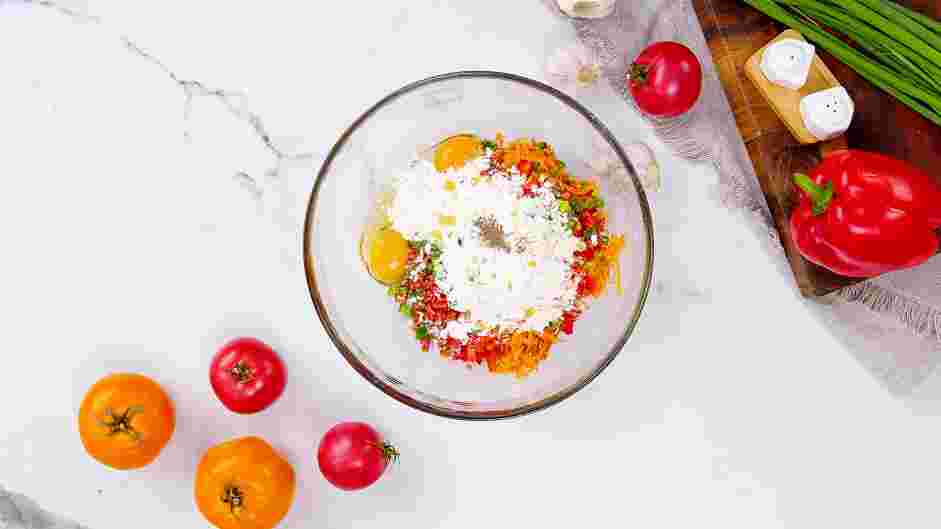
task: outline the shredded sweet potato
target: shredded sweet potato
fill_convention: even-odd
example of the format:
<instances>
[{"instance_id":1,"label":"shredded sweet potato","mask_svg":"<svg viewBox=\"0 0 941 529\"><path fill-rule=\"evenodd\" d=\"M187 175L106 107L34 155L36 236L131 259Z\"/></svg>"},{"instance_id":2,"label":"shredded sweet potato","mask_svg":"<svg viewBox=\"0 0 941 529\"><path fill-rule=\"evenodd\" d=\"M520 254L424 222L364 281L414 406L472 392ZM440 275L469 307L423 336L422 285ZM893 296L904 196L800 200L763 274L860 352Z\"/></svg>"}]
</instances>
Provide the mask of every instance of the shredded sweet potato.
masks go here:
<instances>
[{"instance_id":1,"label":"shredded sweet potato","mask_svg":"<svg viewBox=\"0 0 941 529\"><path fill-rule=\"evenodd\" d=\"M547 358L549 350L556 339L556 335L548 331L540 333L531 331L518 331L502 339L502 353L492 361L488 362L488 367L491 372L498 373L512 373L519 377L524 377L534 370L540 362Z\"/></svg>"},{"instance_id":2,"label":"shredded sweet potato","mask_svg":"<svg viewBox=\"0 0 941 529\"><path fill-rule=\"evenodd\" d=\"M612 270L615 272L616 286L619 296L623 294L621 282L619 256L624 247L624 239L622 235L610 237L609 242L601 251L597 252L591 261L585 265L585 268L591 276L594 281L594 288L591 294L596 297L603 294L609 282Z\"/></svg>"}]
</instances>

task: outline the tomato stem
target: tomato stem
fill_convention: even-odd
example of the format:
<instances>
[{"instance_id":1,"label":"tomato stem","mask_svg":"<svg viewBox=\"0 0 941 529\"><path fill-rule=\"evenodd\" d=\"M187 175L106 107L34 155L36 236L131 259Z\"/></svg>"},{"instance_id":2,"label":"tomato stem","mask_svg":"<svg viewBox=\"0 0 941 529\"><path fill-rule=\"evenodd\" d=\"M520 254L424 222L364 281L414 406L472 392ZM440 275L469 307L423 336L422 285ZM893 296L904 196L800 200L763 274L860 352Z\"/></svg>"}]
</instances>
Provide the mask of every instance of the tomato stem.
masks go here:
<instances>
[{"instance_id":1,"label":"tomato stem","mask_svg":"<svg viewBox=\"0 0 941 529\"><path fill-rule=\"evenodd\" d=\"M647 82L649 71L649 67L642 64L632 63L629 72L629 78L631 82L641 85L645 84Z\"/></svg>"},{"instance_id":2,"label":"tomato stem","mask_svg":"<svg viewBox=\"0 0 941 529\"><path fill-rule=\"evenodd\" d=\"M106 419L99 421L99 424L108 430L107 435L112 436L120 434L128 435L132 439L136 441L140 440L140 433L135 430L131 423L134 417L138 414L143 412L142 406L130 406L119 414L110 408L105 410Z\"/></svg>"},{"instance_id":3,"label":"tomato stem","mask_svg":"<svg viewBox=\"0 0 941 529\"><path fill-rule=\"evenodd\" d=\"M383 456L386 461L394 463L398 461L400 453L392 444L385 442L381 444L377 443L369 443L378 449L382 451Z\"/></svg>"},{"instance_id":4,"label":"tomato stem","mask_svg":"<svg viewBox=\"0 0 941 529\"><path fill-rule=\"evenodd\" d=\"M244 494L236 485L227 485L224 490L221 499L222 502L229 505L230 512L237 517L238 511L243 508L244 500Z\"/></svg>"},{"instance_id":5,"label":"tomato stem","mask_svg":"<svg viewBox=\"0 0 941 529\"><path fill-rule=\"evenodd\" d=\"M254 378L254 371L243 362L239 360L232 368L230 372L235 379L240 383L244 383L250 381Z\"/></svg>"}]
</instances>

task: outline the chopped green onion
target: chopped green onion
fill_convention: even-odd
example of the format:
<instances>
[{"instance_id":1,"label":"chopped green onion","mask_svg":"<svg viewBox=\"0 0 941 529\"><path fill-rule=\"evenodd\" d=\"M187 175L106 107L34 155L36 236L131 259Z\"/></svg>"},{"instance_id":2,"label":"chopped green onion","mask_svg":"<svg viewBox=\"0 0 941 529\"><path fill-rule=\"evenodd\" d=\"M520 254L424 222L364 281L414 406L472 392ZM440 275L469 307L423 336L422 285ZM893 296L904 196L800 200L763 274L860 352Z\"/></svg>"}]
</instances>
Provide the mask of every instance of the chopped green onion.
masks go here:
<instances>
[{"instance_id":1,"label":"chopped green onion","mask_svg":"<svg viewBox=\"0 0 941 529\"><path fill-rule=\"evenodd\" d=\"M418 340L422 340L428 338L430 334L426 326L422 325L416 327L416 336Z\"/></svg>"},{"instance_id":2,"label":"chopped green onion","mask_svg":"<svg viewBox=\"0 0 941 529\"><path fill-rule=\"evenodd\" d=\"M565 213L570 213L572 210L572 206L569 201L564 200L560 200L558 205L560 212Z\"/></svg>"}]
</instances>

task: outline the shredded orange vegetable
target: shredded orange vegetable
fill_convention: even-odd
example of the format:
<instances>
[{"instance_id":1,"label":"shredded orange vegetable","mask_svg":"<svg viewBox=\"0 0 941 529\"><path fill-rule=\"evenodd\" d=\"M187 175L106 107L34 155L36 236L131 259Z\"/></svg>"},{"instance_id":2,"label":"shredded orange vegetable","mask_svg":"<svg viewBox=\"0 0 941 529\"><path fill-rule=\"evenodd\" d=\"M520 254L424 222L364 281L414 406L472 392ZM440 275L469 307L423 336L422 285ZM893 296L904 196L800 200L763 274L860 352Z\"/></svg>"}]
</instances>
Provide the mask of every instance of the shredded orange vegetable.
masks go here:
<instances>
[{"instance_id":1,"label":"shredded orange vegetable","mask_svg":"<svg viewBox=\"0 0 941 529\"><path fill-rule=\"evenodd\" d=\"M556 335L548 331L540 333L531 331L520 331L512 334L503 340L503 350L501 354L488 364L489 371L496 373L512 373L519 377L524 377L534 370L539 363L547 358L549 350L556 339Z\"/></svg>"},{"instance_id":2,"label":"shredded orange vegetable","mask_svg":"<svg viewBox=\"0 0 941 529\"><path fill-rule=\"evenodd\" d=\"M622 235L610 237L609 243L600 251L596 253L593 259L585 265L585 268L594 280L594 288L591 294L596 297L603 294L608 284L612 270L614 270L616 279L618 293L623 294L620 275L619 256L624 246L624 239Z\"/></svg>"}]
</instances>

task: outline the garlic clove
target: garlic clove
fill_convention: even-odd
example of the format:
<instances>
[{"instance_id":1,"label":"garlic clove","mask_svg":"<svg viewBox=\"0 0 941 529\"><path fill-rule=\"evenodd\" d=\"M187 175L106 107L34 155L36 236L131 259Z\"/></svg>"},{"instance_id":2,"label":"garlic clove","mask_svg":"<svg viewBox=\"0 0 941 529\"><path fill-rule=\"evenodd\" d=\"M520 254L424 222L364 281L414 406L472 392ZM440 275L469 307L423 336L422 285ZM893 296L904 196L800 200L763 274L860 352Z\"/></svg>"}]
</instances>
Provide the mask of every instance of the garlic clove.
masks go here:
<instances>
[{"instance_id":1,"label":"garlic clove","mask_svg":"<svg viewBox=\"0 0 941 529\"><path fill-rule=\"evenodd\" d=\"M559 7L563 12L569 16L579 18L602 18L607 16L612 13L615 5L615 0L556 0Z\"/></svg>"},{"instance_id":2,"label":"garlic clove","mask_svg":"<svg viewBox=\"0 0 941 529\"><path fill-rule=\"evenodd\" d=\"M653 152L645 143L639 142L633 142L625 147L625 153L637 173L642 185L646 191L651 192L658 191L661 186L660 166L657 162Z\"/></svg>"},{"instance_id":3,"label":"garlic clove","mask_svg":"<svg viewBox=\"0 0 941 529\"><path fill-rule=\"evenodd\" d=\"M800 89L806 83L815 55L815 47L808 42L796 39L787 38L775 42L769 45L762 54L760 69L769 82L794 90Z\"/></svg>"},{"instance_id":4,"label":"garlic clove","mask_svg":"<svg viewBox=\"0 0 941 529\"><path fill-rule=\"evenodd\" d=\"M854 102L844 87L840 86L810 94L801 99L800 106L800 112L806 127L815 137L822 141L828 140L838 136L845 132L850 126L854 112Z\"/></svg>"}]
</instances>

